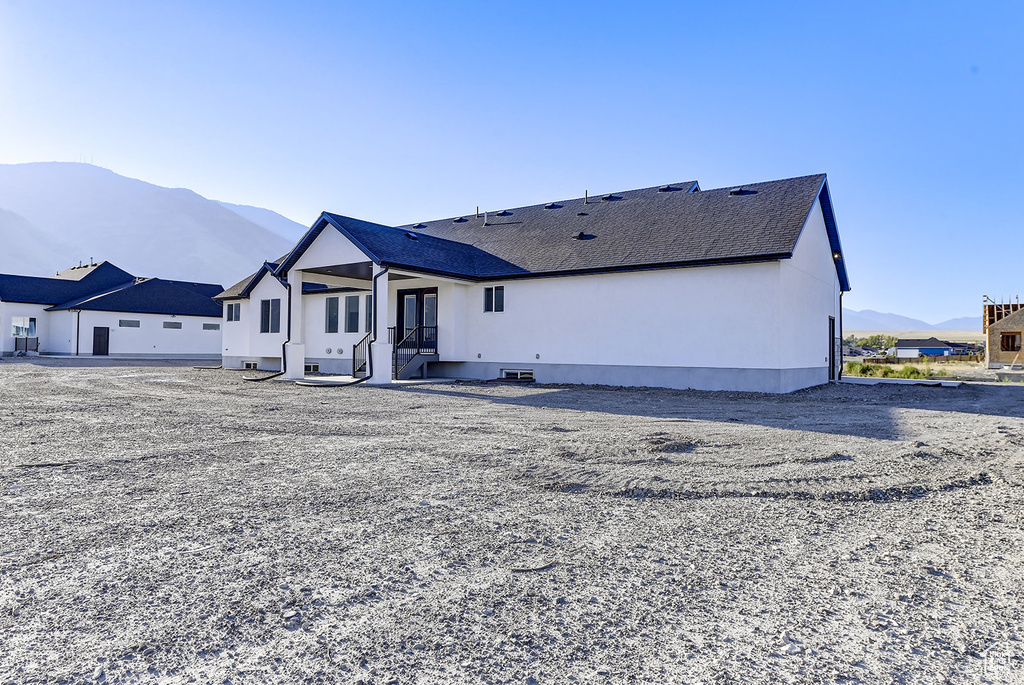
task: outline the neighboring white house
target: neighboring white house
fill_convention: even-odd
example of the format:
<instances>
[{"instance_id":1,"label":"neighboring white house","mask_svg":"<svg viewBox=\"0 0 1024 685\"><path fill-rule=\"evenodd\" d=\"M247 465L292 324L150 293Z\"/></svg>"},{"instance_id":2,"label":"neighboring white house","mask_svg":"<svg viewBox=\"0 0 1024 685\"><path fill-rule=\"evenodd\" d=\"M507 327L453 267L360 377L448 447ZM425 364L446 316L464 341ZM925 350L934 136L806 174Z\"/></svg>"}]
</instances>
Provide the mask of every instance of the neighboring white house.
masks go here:
<instances>
[{"instance_id":1,"label":"neighboring white house","mask_svg":"<svg viewBox=\"0 0 1024 685\"><path fill-rule=\"evenodd\" d=\"M307 370L364 376L376 384L417 374L466 379L525 378L554 382L787 392L835 380L841 372L841 296L849 285L825 175L818 175L704 191L694 181L391 228L325 212L290 253L217 296L225 303L223 364L228 368L284 369L286 378L301 378Z\"/></svg>"},{"instance_id":2,"label":"neighboring white house","mask_svg":"<svg viewBox=\"0 0 1024 685\"><path fill-rule=\"evenodd\" d=\"M221 305L211 298L223 289L220 285L135 277L106 261L67 269L50 278L0 274L0 352L4 356L27 354L177 358L210 358L219 356L221 344Z\"/></svg>"}]
</instances>

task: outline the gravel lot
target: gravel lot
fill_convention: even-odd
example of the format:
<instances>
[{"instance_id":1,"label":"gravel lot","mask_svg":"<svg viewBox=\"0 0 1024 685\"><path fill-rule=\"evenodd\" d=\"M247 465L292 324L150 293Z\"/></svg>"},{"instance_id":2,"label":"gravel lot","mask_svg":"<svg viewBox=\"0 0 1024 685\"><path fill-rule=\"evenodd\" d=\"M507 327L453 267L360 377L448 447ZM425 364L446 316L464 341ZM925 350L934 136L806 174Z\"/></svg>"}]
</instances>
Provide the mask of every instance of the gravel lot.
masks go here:
<instances>
[{"instance_id":1,"label":"gravel lot","mask_svg":"<svg viewBox=\"0 0 1024 685\"><path fill-rule=\"evenodd\" d=\"M0 682L182 682L546 683L585 682L1010 683L1024 681L1024 529L1024 387L971 383L958 388L832 385L785 396L569 386L518 386L463 383L393 387L311 388L276 382L246 383L238 372L151 365L98 365L0 361Z\"/></svg>"}]
</instances>

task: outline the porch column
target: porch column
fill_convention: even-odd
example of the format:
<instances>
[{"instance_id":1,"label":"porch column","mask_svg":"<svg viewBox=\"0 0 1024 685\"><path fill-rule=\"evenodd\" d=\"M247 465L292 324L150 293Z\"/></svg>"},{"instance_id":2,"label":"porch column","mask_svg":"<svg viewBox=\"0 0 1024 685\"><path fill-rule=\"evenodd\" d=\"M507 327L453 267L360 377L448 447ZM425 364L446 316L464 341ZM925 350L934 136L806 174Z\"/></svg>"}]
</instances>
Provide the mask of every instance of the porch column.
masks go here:
<instances>
[{"instance_id":1,"label":"porch column","mask_svg":"<svg viewBox=\"0 0 1024 685\"><path fill-rule=\"evenodd\" d=\"M285 347L286 372L283 378L290 379L300 379L304 378L305 355L303 333L304 314L302 293L303 283L303 271L294 269L287 273L288 282L291 288L288 306L288 313L290 325L286 322L282 322L289 330L284 330L289 336L290 341Z\"/></svg>"},{"instance_id":2,"label":"porch column","mask_svg":"<svg viewBox=\"0 0 1024 685\"><path fill-rule=\"evenodd\" d=\"M371 346L371 352L373 360L373 374L366 382L372 384L390 384L392 380L392 346L388 339L388 327L391 319L390 314L389 277L386 271L379 276L383 270L379 265L374 264L373 274L376 279L376 289L373 300L374 314L374 323L377 339Z\"/></svg>"}]
</instances>

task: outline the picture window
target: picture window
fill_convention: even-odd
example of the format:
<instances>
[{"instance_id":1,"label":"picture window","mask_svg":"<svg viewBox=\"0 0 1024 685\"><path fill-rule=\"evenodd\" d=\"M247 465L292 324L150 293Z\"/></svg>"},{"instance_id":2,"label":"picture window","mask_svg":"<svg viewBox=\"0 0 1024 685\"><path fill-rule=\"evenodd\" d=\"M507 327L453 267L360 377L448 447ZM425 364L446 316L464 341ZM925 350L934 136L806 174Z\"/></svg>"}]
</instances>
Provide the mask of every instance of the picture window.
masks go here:
<instances>
[{"instance_id":1,"label":"picture window","mask_svg":"<svg viewBox=\"0 0 1024 685\"><path fill-rule=\"evenodd\" d=\"M12 337L26 337L31 338L36 337L36 319L33 317L11 317L12 327Z\"/></svg>"}]
</instances>

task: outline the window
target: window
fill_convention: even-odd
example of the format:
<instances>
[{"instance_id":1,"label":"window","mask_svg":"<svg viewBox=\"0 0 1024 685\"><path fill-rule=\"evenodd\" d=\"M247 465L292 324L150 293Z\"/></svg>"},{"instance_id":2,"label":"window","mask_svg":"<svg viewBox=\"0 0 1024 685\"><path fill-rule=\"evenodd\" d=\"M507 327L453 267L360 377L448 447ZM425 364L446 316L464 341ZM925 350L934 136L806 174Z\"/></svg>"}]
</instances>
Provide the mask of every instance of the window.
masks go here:
<instances>
[{"instance_id":1,"label":"window","mask_svg":"<svg viewBox=\"0 0 1024 685\"><path fill-rule=\"evenodd\" d=\"M140 328L140 320L119 320L119 327L124 328Z\"/></svg>"},{"instance_id":2,"label":"window","mask_svg":"<svg viewBox=\"0 0 1024 685\"><path fill-rule=\"evenodd\" d=\"M310 374L313 373L319 373L319 364L304 364L304 373Z\"/></svg>"},{"instance_id":3,"label":"window","mask_svg":"<svg viewBox=\"0 0 1024 685\"><path fill-rule=\"evenodd\" d=\"M372 308L372 295L365 295L365 332L370 332L372 328L373 311Z\"/></svg>"},{"instance_id":4,"label":"window","mask_svg":"<svg viewBox=\"0 0 1024 685\"><path fill-rule=\"evenodd\" d=\"M484 312L504 312L504 286L496 286L494 287L484 287Z\"/></svg>"},{"instance_id":5,"label":"window","mask_svg":"<svg viewBox=\"0 0 1024 685\"><path fill-rule=\"evenodd\" d=\"M345 333L357 333L359 330L359 295L345 297Z\"/></svg>"},{"instance_id":6,"label":"window","mask_svg":"<svg viewBox=\"0 0 1024 685\"><path fill-rule=\"evenodd\" d=\"M203 330L220 330L220 324L214 323L203 323Z\"/></svg>"},{"instance_id":7,"label":"window","mask_svg":"<svg viewBox=\"0 0 1024 685\"><path fill-rule=\"evenodd\" d=\"M12 337L25 337L32 338L36 337L36 319L31 317L12 317Z\"/></svg>"},{"instance_id":8,"label":"window","mask_svg":"<svg viewBox=\"0 0 1024 685\"><path fill-rule=\"evenodd\" d=\"M240 321L240 311L241 303L229 303L227 306L227 322Z\"/></svg>"},{"instance_id":9,"label":"window","mask_svg":"<svg viewBox=\"0 0 1024 685\"><path fill-rule=\"evenodd\" d=\"M163 321L163 329L181 329L183 324L179 321Z\"/></svg>"},{"instance_id":10,"label":"window","mask_svg":"<svg viewBox=\"0 0 1024 685\"><path fill-rule=\"evenodd\" d=\"M502 378L512 380L527 380L531 381L534 380L533 370L523 369L502 369Z\"/></svg>"},{"instance_id":11,"label":"window","mask_svg":"<svg viewBox=\"0 0 1024 685\"><path fill-rule=\"evenodd\" d=\"M326 333L337 333L339 329L339 324L338 320L339 314L339 297L326 297L325 330Z\"/></svg>"},{"instance_id":12,"label":"window","mask_svg":"<svg viewBox=\"0 0 1024 685\"><path fill-rule=\"evenodd\" d=\"M1000 350L1006 352L1019 352L1021 349L1021 333L1017 332L1011 333L1001 333L1001 339Z\"/></svg>"},{"instance_id":13,"label":"window","mask_svg":"<svg viewBox=\"0 0 1024 685\"><path fill-rule=\"evenodd\" d=\"M254 361L243 361L243 370L258 370L258 362Z\"/></svg>"},{"instance_id":14,"label":"window","mask_svg":"<svg viewBox=\"0 0 1024 685\"><path fill-rule=\"evenodd\" d=\"M281 301L278 297L274 299L261 301L261 318L260 333L280 333L280 305Z\"/></svg>"}]
</instances>

